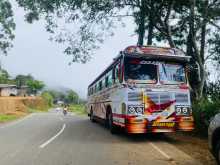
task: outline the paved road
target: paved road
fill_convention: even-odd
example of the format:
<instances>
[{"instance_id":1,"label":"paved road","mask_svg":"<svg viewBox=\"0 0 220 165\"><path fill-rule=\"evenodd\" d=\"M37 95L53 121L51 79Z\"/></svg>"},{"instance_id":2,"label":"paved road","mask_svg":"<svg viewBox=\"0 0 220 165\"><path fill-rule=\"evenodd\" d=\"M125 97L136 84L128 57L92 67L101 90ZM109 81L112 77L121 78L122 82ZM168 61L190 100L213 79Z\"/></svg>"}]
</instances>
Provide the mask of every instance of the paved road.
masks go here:
<instances>
[{"instance_id":1,"label":"paved road","mask_svg":"<svg viewBox=\"0 0 220 165\"><path fill-rule=\"evenodd\" d=\"M82 117L74 115L63 116L60 112L53 111L48 113L41 113L33 114L19 121L0 126L0 165L80 165L149 165L165 165L174 164L189 165L200 164L189 156L179 150L172 145L168 143L166 137L152 136L128 136L124 134L116 135L111 135L108 130L99 124L90 122L87 117Z\"/></svg>"}]
</instances>

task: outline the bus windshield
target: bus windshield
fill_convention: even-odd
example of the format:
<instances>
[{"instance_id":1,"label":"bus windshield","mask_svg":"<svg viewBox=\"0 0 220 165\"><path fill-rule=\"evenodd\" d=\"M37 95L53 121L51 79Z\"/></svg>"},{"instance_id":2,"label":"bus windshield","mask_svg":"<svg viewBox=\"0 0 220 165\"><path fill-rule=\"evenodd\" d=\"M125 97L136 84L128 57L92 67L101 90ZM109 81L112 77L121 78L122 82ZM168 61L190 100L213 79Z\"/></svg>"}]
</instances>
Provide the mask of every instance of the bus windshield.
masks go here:
<instances>
[{"instance_id":1,"label":"bus windshield","mask_svg":"<svg viewBox=\"0 0 220 165\"><path fill-rule=\"evenodd\" d=\"M183 65L177 64L163 64L159 65L159 72L160 82L163 84L176 84L185 83L186 81L185 75L185 71Z\"/></svg>"},{"instance_id":2,"label":"bus windshield","mask_svg":"<svg viewBox=\"0 0 220 165\"><path fill-rule=\"evenodd\" d=\"M150 61L140 60L142 59L130 58L126 58L125 61L125 81L132 80L137 80L141 82L142 83L156 83L157 81L157 65L154 63Z\"/></svg>"}]
</instances>

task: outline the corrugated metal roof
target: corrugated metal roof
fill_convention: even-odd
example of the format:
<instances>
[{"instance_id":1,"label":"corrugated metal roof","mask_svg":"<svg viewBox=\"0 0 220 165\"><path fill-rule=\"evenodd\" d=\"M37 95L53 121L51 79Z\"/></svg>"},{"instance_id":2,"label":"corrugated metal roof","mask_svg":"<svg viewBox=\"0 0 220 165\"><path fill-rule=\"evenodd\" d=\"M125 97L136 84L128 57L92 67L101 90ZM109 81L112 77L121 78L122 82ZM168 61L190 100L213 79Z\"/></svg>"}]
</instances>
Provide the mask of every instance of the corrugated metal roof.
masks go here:
<instances>
[{"instance_id":1,"label":"corrugated metal roof","mask_svg":"<svg viewBox=\"0 0 220 165\"><path fill-rule=\"evenodd\" d=\"M0 84L0 88L11 88L9 87L13 88L11 87L16 87L16 85L4 84Z\"/></svg>"}]
</instances>

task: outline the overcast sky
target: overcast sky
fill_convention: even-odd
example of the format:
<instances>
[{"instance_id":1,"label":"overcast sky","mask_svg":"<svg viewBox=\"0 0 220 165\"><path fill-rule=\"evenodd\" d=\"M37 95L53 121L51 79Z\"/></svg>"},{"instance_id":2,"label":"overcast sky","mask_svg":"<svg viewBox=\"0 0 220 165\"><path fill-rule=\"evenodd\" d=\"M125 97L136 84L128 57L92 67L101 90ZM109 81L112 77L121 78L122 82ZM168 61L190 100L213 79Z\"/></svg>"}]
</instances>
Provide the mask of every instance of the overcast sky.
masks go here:
<instances>
[{"instance_id":1,"label":"overcast sky","mask_svg":"<svg viewBox=\"0 0 220 165\"><path fill-rule=\"evenodd\" d=\"M44 25L44 21L38 21L33 24L29 24L24 21L24 13L23 9L17 7L17 5L13 6L15 14L16 29L15 33L16 37L13 43L15 45L9 53L7 57L0 57L4 68L13 76L20 74L31 74L37 79L44 81L49 87L59 86L64 87L71 88L79 93L82 97L86 98L87 87L96 77L99 74L111 63L113 58L123 49L129 45L133 45L136 44L136 40L135 36L131 37L134 32L134 26L132 21L128 21L126 28L120 28L115 31L115 35L107 40L95 54L92 60L86 64L77 64L75 63L70 66L67 64L71 60L62 53L63 47L56 43L49 41L49 34L45 30Z\"/></svg>"}]
</instances>

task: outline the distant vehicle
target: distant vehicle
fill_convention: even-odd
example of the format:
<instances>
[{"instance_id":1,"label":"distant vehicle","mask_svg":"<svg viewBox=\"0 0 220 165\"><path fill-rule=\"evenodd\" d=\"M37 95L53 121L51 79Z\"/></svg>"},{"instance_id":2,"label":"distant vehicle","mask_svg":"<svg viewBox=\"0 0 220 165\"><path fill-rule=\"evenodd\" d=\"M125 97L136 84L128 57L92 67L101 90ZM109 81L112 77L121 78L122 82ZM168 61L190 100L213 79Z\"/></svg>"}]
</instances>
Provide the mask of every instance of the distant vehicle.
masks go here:
<instances>
[{"instance_id":1,"label":"distant vehicle","mask_svg":"<svg viewBox=\"0 0 220 165\"><path fill-rule=\"evenodd\" d=\"M58 100L57 103L57 105L63 105L64 103L64 101Z\"/></svg>"},{"instance_id":2,"label":"distant vehicle","mask_svg":"<svg viewBox=\"0 0 220 165\"><path fill-rule=\"evenodd\" d=\"M102 121L109 127L112 133L116 133L119 127L121 127L129 133L163 132L188 131L192 131L194 128L188 81L186 73L186 67L190 57L186 56L181 50L170 48L143 46L129 46L117 56L111 64L88 86L88 96L87 111L90 118L93 121L97 120Z\"/></svg>"},{"instance_id":3,"label":"distant vehicle","mask_svg":"<svg viewBox=\"0 0 220 165\"><path fill-rule=\"evenodd\" d=\"M208 131L209 147L212 153L215 157L218 163L218 165L220 165L220 113L218 114L214 117L210 123Z\"/></svg>"}]
</instances>

